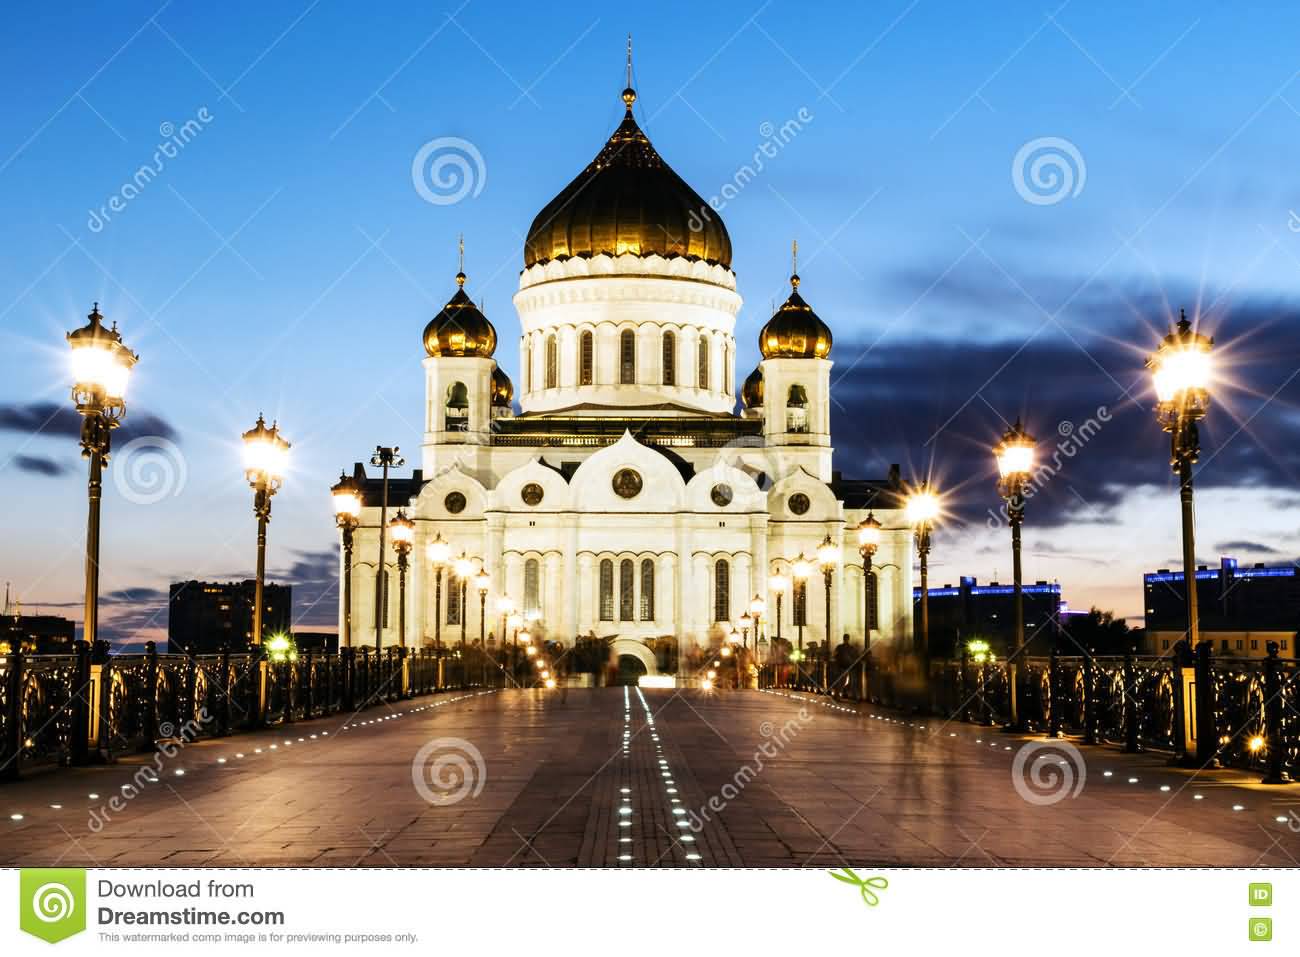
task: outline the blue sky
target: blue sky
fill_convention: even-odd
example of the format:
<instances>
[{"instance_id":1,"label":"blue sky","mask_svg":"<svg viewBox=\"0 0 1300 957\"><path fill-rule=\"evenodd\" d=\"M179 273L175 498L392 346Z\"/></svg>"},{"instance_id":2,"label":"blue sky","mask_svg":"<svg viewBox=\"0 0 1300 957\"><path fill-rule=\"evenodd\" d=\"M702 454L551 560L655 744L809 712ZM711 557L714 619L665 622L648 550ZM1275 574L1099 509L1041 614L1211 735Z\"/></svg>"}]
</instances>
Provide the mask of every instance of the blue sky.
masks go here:
<instances>
[{"instance_id":1,"label":"blue sky","mask_svg":"<svg viewBox=\"0 0 1300 957\"><path fill-rule=\"evenodd\" d=\"M162 626L155 594L172 578L244 576L252 569L252 512L237 460L238 435L264 409L294 442L294 471L275 503L270 564L309 600L324 588L334 538L326 491L331 478L380 442L419 446L421 328L453 290L457 234L465 233L470 291L504 334L498 357L514 376L516 320L510 305L531 217L592 158L620 117L624 35L635 34L638 118L662 154L705 197L719 193L771 134L802 111L810 119L723 208L745 306L737 325L741 376L757 361L756 332L785 291L791 238L800 240L802 292L835 331L838 467L853 475L934 471L954 493L954 521L936 540L937 577L1006 575L1005 531L986 527L995 499L987 445L1016 413L1052 444L1106 406L1110 420L1030 507L1028 576L1060 579L1071 602L1141 615L1140 573L1178 555L1176 502L1140 365L1172 307L1202 308L1229 368L1207 427L1198 522L1206 562L1228 545L1243 560L1290 561L1300 550L1295 504L1297 271L1300 266L1300 189L1288 171L1300 143L1299 14L1289 4L1093 3L660 4L626 10L484 3L355 5L304 0L296 4L123 3L95 10L27 6L9 13L0 65L7 105L0 123L0 355L0 484L7 500L0 573L30 605L78 604L85 476L65 414L39 432L50 405L67 406L65 334L97 299L140 355L128 418L174 443L160 502L130 501L110 476L106 502L104 591L143 598L109 609L121 637ZM439 136L467 139L483 158L475 191L451 206L428 203L413 186L412 158ZM1072 186L1057 203L1027 203L1013 181L1013 160L1028 142L1066 140ZM90 223L177 127L202 117L201 131L106 223ZM328 597L302 620L328 620Z\"/></svg>"}]
</instances>

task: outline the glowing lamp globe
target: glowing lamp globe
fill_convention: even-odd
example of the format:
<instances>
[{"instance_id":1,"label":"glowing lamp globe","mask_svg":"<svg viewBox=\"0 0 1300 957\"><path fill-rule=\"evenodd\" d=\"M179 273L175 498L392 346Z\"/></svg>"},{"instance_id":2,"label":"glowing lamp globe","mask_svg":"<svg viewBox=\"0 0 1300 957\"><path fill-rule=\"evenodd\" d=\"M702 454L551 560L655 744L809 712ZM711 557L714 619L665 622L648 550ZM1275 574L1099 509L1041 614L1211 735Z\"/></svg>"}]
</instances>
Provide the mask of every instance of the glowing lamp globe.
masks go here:
<instances>
[{"instance_id":1,"label":"glowing lamp globe","mask_svg":"<svg viewBox=\"0 0 1300 957\"><path fill-rule=\"evenodd\" d=\"M1004 433L1001 441L993 448L1000 476L1005 480L1014 480L1027 478L1033 472L1036 440L1023 429L1019 420Z\"/></svg>"},{"instance_id":2,"label":"glowing lamp globe","mask_svg":"<svg viewBox=\"0 0 1300 957\"><path fill-rule=\"evenodd\" d=\"M905 514L909 524L915 526L931 524L939 515L941 510L938 496L925 487L908 497L905 509Z\"/></svg>"},{"instance_id":3,"label":"glowing lamp globe","mask_svg":"<svg viewBox=\"0 0 1300 957\"><path fill-rule=\"evenodd\" d=\"M332 496L336 517L340 524L358 521L362 506L358 487L356 482L350 477L345 474L341 474L339 482L331 487Z\"/></svg>"},{"instance_id":4,"label":"glowing lamp globe","mask_svg":"<svg viewBox=\"0 0 1300 957\"><path fill-rule=\"evenodd\" d=\"M430 541L426 547L426 556L429 562L436 568L440 568L446 565L450 557L451 545L442 538L439 532L434 540Z\"/></svg>"}]
</instances>

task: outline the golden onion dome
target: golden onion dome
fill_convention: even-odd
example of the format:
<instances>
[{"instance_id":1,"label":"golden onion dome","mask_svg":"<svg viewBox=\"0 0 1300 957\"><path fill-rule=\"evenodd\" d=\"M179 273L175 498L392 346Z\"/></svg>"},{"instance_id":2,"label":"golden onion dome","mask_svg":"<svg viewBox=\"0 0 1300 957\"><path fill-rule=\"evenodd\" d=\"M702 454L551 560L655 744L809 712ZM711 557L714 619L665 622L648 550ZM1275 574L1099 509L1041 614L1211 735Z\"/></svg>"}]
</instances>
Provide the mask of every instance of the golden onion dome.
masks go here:
<instances>
[{"instance_id":1,"label":"golden onion dome","mask_svg":"<svg viewBox=\"0 0 1300 957\"><path fill-rule=\"evenodd\" d=\"M790 280L792 288L791 294L760 332L759 350L765 359L778 358L828 358L832 345L832 335L830 330L798 293L800 278L795 273Z\"/></svg>"},{"instance_id":2,"label":"golden onion dome","mask_svg":"<svg viewBox=\"0 0 1300 957\"><path fill-rule=\"evenodd\" d=\"M497 365L493 370L491 380L491 405L498 407L511 407L514 394L514 388L509 376Z\"/></svg>"},{"instance_id":3,"label":"golden onion dome","mask_svg":"<svg viewBox=\"0 0 1300 957\"><path fill-rule=\"evenodd\" d=\"M457 291L443 308L425 327L423 335L424 348L430 357L462 356L492 357L498 339L494 327L464 291L465 275L463 271L456 275Z\"/></svg>"},{"instance_id":4,"label":"golden onion dome","mask_svg":"<svg viewBox=\"0 0 1300 957\"><path fill-rule=\"evenodd\" d=\"M752 409L761 407L763 403L764 389L764 381L761 367L756 367L745 380L741 392L742 404L747 408Z\"/></svg>"},{"instance_id":5,"label":"golden onion dome","mask_svg":"<svg viewBox=\"0 0 1300 957\"><path fill-rule=\"evenodd\" d=\"M729 235L717 212L665 163L634 120L632 107L637 95L630 85L621 94L627 110L622 122L592 162L537 214L527 234L524 253L524 269L539 263L569 258L630 253L640 256L684 257L730 268L732 251Z\"/></svg>"}]
</instances>

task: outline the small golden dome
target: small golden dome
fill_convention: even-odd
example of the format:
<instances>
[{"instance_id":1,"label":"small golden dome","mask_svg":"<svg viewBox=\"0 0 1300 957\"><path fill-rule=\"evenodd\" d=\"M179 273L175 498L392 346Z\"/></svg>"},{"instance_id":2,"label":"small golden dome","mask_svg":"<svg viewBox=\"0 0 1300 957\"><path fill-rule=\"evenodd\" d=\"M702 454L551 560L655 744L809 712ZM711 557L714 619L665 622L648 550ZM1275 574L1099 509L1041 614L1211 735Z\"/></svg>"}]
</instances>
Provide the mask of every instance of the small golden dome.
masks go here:
<instances>
[{"instance_id":1,"label":"small golden dome","mask_svg":"<svg viewBox=\"0 0 1300 957\"><path fill-rule=\"evenodd\" d=\"M730 268L732 255L731 240L718 213L663 161L633 117L632 107L637 95L630 82L621 95L626 108L624 119L592 162L537 214L528 232L524 252L524 268L558 259L629 253L640 256L684 257Z\"/></svg>"},{"instance_id":2,"label":"small golden dome","mask_svg":"<svg viewBox=\"0 0 1300 957\"><path fill-rule=\"evenodd\" d=\"M742 386L741 395L743 405L749 409L759 408L763 405L764 387L763 373L760 367L756 367L749 375Z\"/></svg>"},{"instance_id":3,"label":"small golden dome","mask_svg":"<svg viewBox=\"0 0 1300 957\"><path fill-rule=\"evenodd\" d=\"M497 365L493 370L491 380L491 405L498 407L511 407L514 394L514 388L509 376Z\"/></svg>"},{"instance_id":4,"label":"small golden dome","mask_svg":"<svg viewBox=\"0 0 1300 957\"><path fill-rule=\"evenodd\" d=\"M426 325L423 335L424 348L430 357L460 356L491 357L496 347L497 337L494 327L464 291L465 273L459 272L456 276L458 289L451 299L437 315Z\"/></svg>"},{"instance_id":5,"label":"small golden dome","mask_svg":"<svg viewBox=\"0 0 1300 957\"><path fill-rule=\"evenodd\" d=\"M799 275L791 275L792 293L760 332L760 350L763 358L828 358L832 345L832 335L830 330L798 293Z\"/></svg>"}]
</instances>

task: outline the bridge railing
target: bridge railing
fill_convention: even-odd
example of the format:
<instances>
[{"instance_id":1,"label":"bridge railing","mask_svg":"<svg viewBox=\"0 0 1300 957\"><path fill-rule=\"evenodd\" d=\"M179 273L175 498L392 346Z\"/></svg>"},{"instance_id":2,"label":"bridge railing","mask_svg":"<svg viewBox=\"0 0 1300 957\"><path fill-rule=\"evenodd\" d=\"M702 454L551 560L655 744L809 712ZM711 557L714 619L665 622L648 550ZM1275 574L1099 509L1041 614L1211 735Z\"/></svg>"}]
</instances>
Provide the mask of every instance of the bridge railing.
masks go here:
<instances>
[{"instance_id":1,"label":"bridge railing","mask_svg":"<svg viewBox=\"0 0 1300 957\"><path fill-rule=\"evenodd\" d=\"M1027 730L1056 735L1076 735L1088 744L1118 744L1130 752L1151 748L1173 752L1190 767L1224 765L1261 772L1266 783L1285 783L1300 775L1300 661L1280 658L1276 644L1271 642L1265 659L1215 658L1212 643L1203 641L1194 652L1183 643L1168 657L1086 655L1023 659L1017 680L1020 718ZM927 668L907 660L881 668L868 656L846 669L820 662L764 665L759 671L759 687L801 689L964 722L1000 725L1011 719L1011 670L1007 662L975 661L969 658L930 661Z\"/></svg>"},{"instance_id":2,"label":"bridge railing","mask_svg":"<svg viewBox=\"0 0 1300 957\"><path fill-rule=\"evenodd\" d=\"M499 670L476 651L466 659L425 649L345 649L338 653L304 653L291 660L274 661L261 654L229 651L211 655L158 654L153 642L146 643L144 654L120 655L95 654L85 642L78 642L73 655L37 656L15 653L0 656L0 781L17 778L24 767L46 764L78 765L112 760L115 755L152 750L164 742L213 737L360 710L421 695L502 683Z\"/></svg>"}]
</instances>

